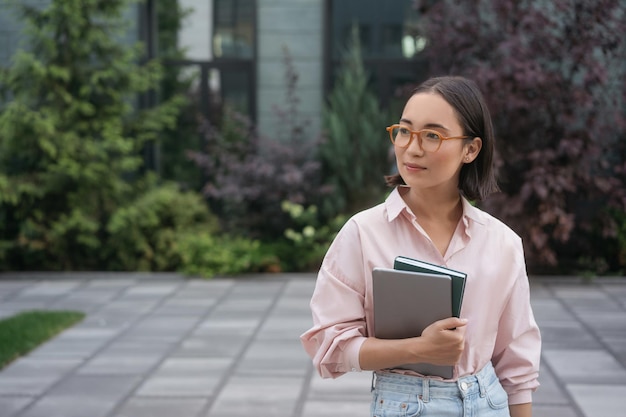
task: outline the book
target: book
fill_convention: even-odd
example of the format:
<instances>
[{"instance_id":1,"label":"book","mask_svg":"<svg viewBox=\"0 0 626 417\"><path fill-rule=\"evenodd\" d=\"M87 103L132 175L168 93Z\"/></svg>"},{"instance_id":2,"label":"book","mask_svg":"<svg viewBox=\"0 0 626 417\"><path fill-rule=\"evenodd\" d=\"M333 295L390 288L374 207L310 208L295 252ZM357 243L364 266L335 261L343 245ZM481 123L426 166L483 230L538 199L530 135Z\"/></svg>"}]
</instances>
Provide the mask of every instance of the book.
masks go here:
<instances>
[{"instance_id":1,"label":"book","mask_svg":"<svg viewBox=\"0 0 626 417\"><path fill-rule=\"evenodd\" d=\"M402 256L397 256L394 261L394 269L406 271L421 272L443 275L450 276L452 280L452 315L455 317L460 317L460 315L465 287L465 283L467 275L465 273L445 267L410 258Z\"/></svg>"},{"instance_id":2,"label":"book","mask_svg":"<svg viewBox=\"0 0 626 417\"><path fill-rule=\"evenodd\" d=\"M420 336L425 328L434 322L450 317L452 309L451 288L452 282L451 277L444 275L375 267L372 272L374 317L373 330L374 336L381 339L401 339ZM426 376L439 376L445 379L452 379L454 366L437 365L421 362L404 364L394 367L398 369L409 369Z\"/></svg>"}]
</instances>

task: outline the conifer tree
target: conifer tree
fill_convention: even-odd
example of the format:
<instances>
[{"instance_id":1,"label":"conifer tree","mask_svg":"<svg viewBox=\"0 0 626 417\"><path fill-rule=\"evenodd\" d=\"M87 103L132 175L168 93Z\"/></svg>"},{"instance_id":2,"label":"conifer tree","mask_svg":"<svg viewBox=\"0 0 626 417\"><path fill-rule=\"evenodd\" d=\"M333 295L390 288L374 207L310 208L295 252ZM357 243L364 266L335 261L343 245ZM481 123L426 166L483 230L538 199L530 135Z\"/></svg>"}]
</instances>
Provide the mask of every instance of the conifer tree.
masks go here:
<instances>
[{"instance_id":1,"label":"conifer tree","mask_svg":"<svg viewBox=\"0 0 626 417\"><path fill-rule=\"evenodd\" d=\"M157 62L140 63L140 47L123 42L129 28L123 16L134 2L126 0L54 0L43 10L12 2L23 17L28 42L13 58L9 68L0 73L0 91L4 91L4 104L0 109L0 260L4 268L59 269L99 268L104 262L101 247L106 240L106 224L116 208L130 200L137 191L136 184L142 179L142 161L141 150L146 142L158 139L159 132L174 121L180 101L176 98L151 109L137 110L137 96L159 85L161 70Z\"/></svg>"},{"instance_id":2,"label":"conifer tree","mask_svg":"<svg viewBox=\"0 0 626 417\"><path fill-rule=\"evenodd\" d=\"M325 181L333 185L335 194L334 202L336 206L325 210L344 212L354 212L369 206L381 200L386 190L384 175L391 170L392 164L390 157L390 142L384 128L391 123L387 112L382 110L375 95L371 92L367 73L363 66L361 50L357 27L352 30L352 36L344 55L339 74L324 110L324 120L325 138L320 147L320 157L323 163Z\"/></svg>"}]
</instances>

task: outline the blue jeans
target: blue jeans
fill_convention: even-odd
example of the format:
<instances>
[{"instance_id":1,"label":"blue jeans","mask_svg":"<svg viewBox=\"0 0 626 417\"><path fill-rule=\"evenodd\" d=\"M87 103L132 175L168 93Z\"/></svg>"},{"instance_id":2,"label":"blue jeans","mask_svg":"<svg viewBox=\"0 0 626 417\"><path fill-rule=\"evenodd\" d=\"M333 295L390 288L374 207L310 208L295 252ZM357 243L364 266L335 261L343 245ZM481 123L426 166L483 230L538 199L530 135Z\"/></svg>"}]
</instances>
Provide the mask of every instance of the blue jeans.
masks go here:
<instances>
[{"instance_id":1,"label":"blue jeans","mask_svg":"<svg viewBox=\"0 0 626 417\"><path fill-rule=\"evenodd\" d=\"M508 406L508 396L502 387L490 362L489 363L475 375L464 377L454 382L445 382L431 379L385 372L375 372L376 378L373 389L373 398L371 406L371 417L412 417L416 416L431 417L510 417Z\"/></svg>"}]
</instances>

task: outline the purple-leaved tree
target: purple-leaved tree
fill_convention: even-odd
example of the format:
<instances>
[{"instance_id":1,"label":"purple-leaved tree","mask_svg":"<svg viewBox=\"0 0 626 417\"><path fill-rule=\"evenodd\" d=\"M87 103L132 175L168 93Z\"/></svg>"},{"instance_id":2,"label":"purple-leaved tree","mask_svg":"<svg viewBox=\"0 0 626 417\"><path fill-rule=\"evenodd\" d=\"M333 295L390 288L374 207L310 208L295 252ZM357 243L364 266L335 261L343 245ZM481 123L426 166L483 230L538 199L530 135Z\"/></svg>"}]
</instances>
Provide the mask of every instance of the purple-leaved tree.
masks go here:
<instances>
[{"instance_id":1,"label":"purple-leaved tree","mask_svg":"<svg viewBox=\"0 0 626 417\"><path fill-rule=\"evenodd\" d=\"M459 1L449 0L416 0L415 5L424 18L415 36L426 36L428 43L426 50L433 75L448 74L465 75L478 83L488 100L496 128L500 185L503 191L481 205L512 226L524 239L530 269L535 272L587 268L600 272L622 268L617 255L618 218L625 222L626 202L625 170L626 152L626 34L626 3L622 0L556 0L552 1L484 0Z\"/></svg>"}]
</instances>

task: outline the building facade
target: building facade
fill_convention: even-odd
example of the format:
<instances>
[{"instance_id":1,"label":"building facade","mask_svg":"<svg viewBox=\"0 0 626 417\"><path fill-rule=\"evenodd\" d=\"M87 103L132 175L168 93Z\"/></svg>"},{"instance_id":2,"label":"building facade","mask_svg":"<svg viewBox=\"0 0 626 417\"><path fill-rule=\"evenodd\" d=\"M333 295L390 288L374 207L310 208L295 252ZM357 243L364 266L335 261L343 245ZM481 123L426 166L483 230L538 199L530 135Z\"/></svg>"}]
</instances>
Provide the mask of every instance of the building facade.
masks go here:
<instances>
[{"instance_id":1,"label":"building facade","mask_svg":"<svg viewBox=\"0 0 626 417\"><path fill-rule=\"evenodd\" d=\"M180 5L189 12L178 34L179 47L185 49L185 58L169 64L180 66L183 74L193 74L192 95L198 99L200 108L209 114L214 98L246 114L255 121L260 133L270 137L276 135L278 110L289 110L287 101L286 56L290 57L292 67L297 75L296 92L299 117L308 121L309 135L314 138L322 131L322 111L325 95L330 91L352 25L358 25L366 68L371 76L372 86L384 105L393 105L396 89L405 83L419 81L425 72L425 65L419 54L424 40L419 37L419 22L410 0L247 0L178 0ZM126 15L133 24L128 35L128 43L143 40L150 56L158 56L157 33L159 25L156 9L159 5L158 0L145 0L133 5ZM11 6L0 2L0 66L10 65L10 59L17 49L26 46L21 42L23 26ZM52 0L25 0L21 2L44 8Z\"/></svg>"},{"instance_id":2,"label":"building facade","mask_svg":"<svg viewBox=\"0 0 626 417\"><path fill-rule=\"evenodd\" d=\"M331 88L352 26L356 24L359 29L365 65L372 78L372 86L384 105L392 105L398 88L408 82L415 82L425 75L425 64L418 53L424 48L424 39L419 37L419 22L411 0L389 0L382 2L375 0L179 0L182 6L191 10L179 35L180 46L185 49L189 64L211 63L210 68L201 75L198 87L221 97L222 101L250 115L256 122L260 132L267 136L277 135L277 122L276 109L285 109L288 86L286 59L288 55L297 76L298 115L309 122L311 138L319 135L322 128L322 111L325 96Z\"/></svg>"}]
</instances>

